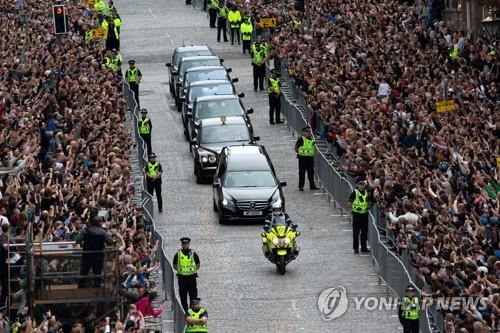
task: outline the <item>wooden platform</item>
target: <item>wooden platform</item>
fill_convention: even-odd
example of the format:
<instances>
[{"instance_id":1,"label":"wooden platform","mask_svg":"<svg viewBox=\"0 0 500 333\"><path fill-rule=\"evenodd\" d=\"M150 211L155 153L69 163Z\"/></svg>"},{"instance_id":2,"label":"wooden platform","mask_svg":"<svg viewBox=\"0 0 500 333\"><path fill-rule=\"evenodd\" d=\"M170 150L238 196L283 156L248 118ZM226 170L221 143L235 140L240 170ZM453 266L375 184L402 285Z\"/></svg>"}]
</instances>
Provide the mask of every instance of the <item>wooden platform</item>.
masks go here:
<instances>
[{"instance_id":1,"label":"wooden platform","mask_svg":"<svg viewBox=\"0 0 500 333\"><path fill-rule=\"evenodd\" d=\"M56 285L50 286L50 289L44 290L35 290L35 304L40 304L63 303L83 301L90 300L94 301L98 299L102 301L116 299L117 295L113 295L113 291L102 288L78 288L78 284L69 284L65 285Z\"/></svg>"}]
</instances>

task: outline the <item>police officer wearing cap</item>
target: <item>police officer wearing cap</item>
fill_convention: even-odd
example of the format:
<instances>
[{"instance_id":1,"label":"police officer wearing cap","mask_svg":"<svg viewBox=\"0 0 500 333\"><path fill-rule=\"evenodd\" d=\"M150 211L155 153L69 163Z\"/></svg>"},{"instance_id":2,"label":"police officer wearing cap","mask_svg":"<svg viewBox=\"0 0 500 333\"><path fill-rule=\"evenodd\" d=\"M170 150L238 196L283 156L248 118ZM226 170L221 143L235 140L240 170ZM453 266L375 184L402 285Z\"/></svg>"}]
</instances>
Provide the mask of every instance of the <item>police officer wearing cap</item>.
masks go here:
<instances>
[{"instance_id":1,"label":"police officer wearing cap","mask_svg":"<svg viewBox=\"0 0 500 333\"><path fill-rule=\"evenodd\" d=\"M149 160L144 170L146 175L147 183L147 188L148 192L152 195L156 192L157 199L159 212L162 212L162 206L161 186L162 182L161 178L162 172L162 167L160 163L156 160L156 156L153 152L149 156Z\"/></svg>"},{"instance_id":2,"label":"police officer wearing cap","mask_svg":"<svg viewBox=\"0 0 500 333\"><path fill-rule=\"evenodd\" d=\"M371 193L365 188L367 183L363 180L359 180L357 183L356 189L352 192L348 200L351 205L353 218L352 222L353 234L353 245L354 253L359 253L359 243L361 243L361 253L368 253L369 251L367 247L368 227L368 218L369 210L372 204L373 200Z\"/></svg>"},{"instance_id":3,"label":"police officer wearing cap","mask_svg":"<svg viewBox=\"0 0 500 333\"><path fill-rule=\"evenodd\" d=\"M254 91L257 91L257 89L264 90L264 79L266 75L266 67L265 62L267 58L267 51L266 44L262 40L262 38L259 34L256 41L251 45L251 55L253 70L253 81Z\"/></svg>"},{"instance_id":4,"label":"police officer wearing cap","mask_svg":"<svg viewBox=\"0 0 500 333\"><path fill-rule=\"evenodd\" d=\"M419 299L416 295L415 290L413 286L409 285L406 289L406 295L403 299L399 307L398 315L400 321L403 326L403 333L419 333L420 304Z\"/></svg>"},{"instance_id":5,"label":"police officer wearing cap","mask_svg":"<svg viewBox=\"0 0 500 333\"><path fill-rule=\"evenodd\" d=\"M295 145L295 149L299 163L299 190L302 191L305 183L305 177L306 171L308 178L311 191L320 189L315 185L314 176L314 157L316 153L316 147L314 138L312 138L311 131L309 127L305 127L302 131L302 135L297 141Z\"/></svg>"},{"instance_id":6,"label":"police officer wearing cap","mask_svg":"<svg viewBox=\"0 0 500 333\"><path fill-rule=\"evenodd\" d=\"M151 121L149 117L147 117L147 110L145 109L141 109L141 116L138 120L139 134L146 144L147 148L147 151L148 155L151 154L152 149L151 138L152 125Z\"/></svg>"},{"instance_id":7,"label":"police officer wearing cap","mask_svg":"<svg viewBox=\"0 0 500 333\"><path fill-rule=\"evenodd\" d=\"M269 97L269 120L271 125L275 124L275 119L277 124L282 123L281 119L280 96L282 95L282 91L281 86L282 86L280 78L278 77L279 73L275 68L271 72L272 76L268 80L268 89L267 89Z\"/></svg>"},{"instance_id":8,"label":"police officer wearing cap","mask_svg":"<svg viewBox=\"0 0 500 333\"><path fill-rule=\"evenodd\" d=\"M179 294L183 308L186 313L188 312L188 306L187 299L188 293L191 304L196 299L198 294L197 287L197 272L200 266L200 260L196 252L190 249L190 238L184 237L180 239L182 248L176 253L173 259L173 268L177 271L179 290Z\"/></svg>"},{"instance_id":9,"label":"police officer wearing cap","mask_svg":"<svg viewBox=\"0 0 500 333\"><path fill-rule=\"evenodd\" d=\"M129 60L129 67L126 72L125 74L125 78L129 84L130 88L134 94L135 99L138 106L140 105L139 100L139 84L142 78L142 74L140 70L135 66L135 60Z\"/></svg>"},{"instance_id":10,"label":"police officer wearing cap","mask_svg":"<svg viewBox=\"0 0 500 333\"><path fill-rule=\"evenodd\" d=\"M191 300L190 307L186 313L186 322L185 333L204 333L208 332L208 314L206 310L199 305L201 298L196 298Z\"/></svg>"}]
</instances>

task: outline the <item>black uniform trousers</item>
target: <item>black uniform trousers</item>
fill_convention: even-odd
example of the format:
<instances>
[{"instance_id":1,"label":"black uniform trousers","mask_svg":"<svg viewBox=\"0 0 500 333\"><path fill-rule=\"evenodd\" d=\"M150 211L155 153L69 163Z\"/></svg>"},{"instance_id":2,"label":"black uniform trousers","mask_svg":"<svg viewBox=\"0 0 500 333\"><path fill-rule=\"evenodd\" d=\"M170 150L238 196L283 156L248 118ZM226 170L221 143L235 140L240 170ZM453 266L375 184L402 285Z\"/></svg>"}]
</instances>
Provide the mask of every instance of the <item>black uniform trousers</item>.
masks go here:
<instances>
[{"instance_id":1,"label":"black uniform trousers","mask_svg":"<svg viewBox=\"0 0 500 333\"><path fill-rule=\"evenodd\" d=\"M247 50L250 54L251 50L250 51L251 44L251 40L243 40L243 47L242 45L243 50L243 54L247 53L246 52Z\"/></svg>"},{"instance_id":2,"label":"black uniform trousers","mask_svg":"<svg viewBox=\"0 0 500 333\"><path fill-rule=\"evenodd\" d=\"M148 157L151 152L152 152L151 135L152 134L140 134L141 137L144 141L146 145L147 149Z\"/></svg>"},{"instance_id":3,"label":"black uniform trousers","mask_svg":"<svg viewBox=\"0 0 500 333\"><path fill-rule=\"evenodd\" d=\"M240 39L240 31L239 27L231 27L231 43L233 46L236 38L239 46L241 42Z\"/></svg>"},{"instance_id":4,"label":"black uniform trousers","mask_svg":"<svg viewBox=\"0 0 500 333\"><path fill-rule=\"evenodd\" d=\"M135 99L138 106L138 107L140 106L139 99L139 85L138 83L130 82L129 83L130 88L134 94Z\"/></svg>"},{"instance_id":5,"label":"black uniform trousers","mask_svg":"<svg viewBox=\"0 0 500 333\"><path fill-rule=\"evenodd\" d=\"M194 299L198 297L197 284L196 277L192 276L178 276L179 294L182 306L187 314L188 308L187 297L189 293L190 303Z\"/></svg>"},{"instance_id":6,"label":"black uniform trousers","mask_svg":"<svg viewBox=\"0 0 500 333\"><path fill-rule=\"evenodd\" d=\"M8 273L8 265L4 263L0 263L0 280L2 290L1 291L0 301L0 305L6 305L7 303L7 298L9 293L8 278L9 280Z\"/></svg>"},{"instance_id":7,"label":"black uniform trousers","mask_svg":"<svg viewBox=\"0 0 500 333\"><path fill-rule=\"evenodd\" d=\"M357 213L353 212L353 219L352 223L353 233L353 250L359 250L359 243L361 243L361 249L366 251L367 247L368 227L368 213L364 214Z\"/></svg>"},{"instance_id":8,"label":"black uniform trousers","mask_svg":"<svg viewBox=\"0 0 500 333\"><path fill-rule=\"evenodd\" d=\"M221 32L222 30L223 32L224 41L226 42L228 41L227 34L227 27L226 29L227 24L227 20L224 18L219 17L217 20L217 41L220 42Z\"/></svg>"},{"instance_id":9,"label":"black uniform trousers","mask_svg":"<svg viewBox=\"0 0 500 333\"><path fill-rule=\"evenodd\" d=\"M110 30L110 33L106 41L106 50L109 50L116 49L118 52L120 48L120 43L119 39L117 39L115 35L114 30Z\"/></svg>"},{"instance_id":10,"label":"black uniform trousers","mask_svg":"<svg viewBox=\"0 0 500 333\"><path fill-rule=\"evenodd\" d=\"M412 320L404 319L403 330L404 333L419 333L419 320Z\"/></svg>"},{"instance_id":11,"label":"black uniform trousers","mask_svg":"<svg viewBox=\"0 0 500 333\"><path fill-rule=\"evenodd\" d=\"M147 189L149 194L154 195L154 192L156 192L157 200L158 204L158 208L161 212L162 208L162 205L161 184L161 179L158 179L153 181L148 178L147 181Z\"/></svg>"},{"instance_id":12,"label":"black uniform trousers","mask_svg":"<svg viewBox=\"0 0 500 333\"><path fill-rule=\"evenodd\" d=\"M209 16L210 28L215 28L216 26L215 27L217 16L217 9L209 8Z\"/></svg>"},{"instance_id":13,"label":"black uniform trousers","mask_svg":"<svg viewBox=\"0 0 500 333\"><path fill-rule=\"evenodd\" d=\"M206 12L207 10L207 2L209 1L205 0L203 2L203 9L202 10Z\"/></svg>"},{"instance_id":14,"label":"black uniform trousers","mask_svg":"<svg viewBox=\"0 0 500 333\"><path fill-rule=\"evenodd\" d=\"M91 268L94 275L98 275L102 274L103 263L104 259L103 255L98 253L83 253L82 258L81 270L80 273L82 277L80 279L78 285L79 288L86 288L86 280L85 276L89 274ZM99 288L101 284L101 278L97 276L94 280L93 288Z\"/></svg>"},{"instance_id":15,"label":"black uniform trousers","mask_svg":"<svg viewBox=\"0 0 500 333\"><path fill-rule=\"evenodd\" d=\"M190 5L191 4L191 0L187 0L185 1L186 5Z\"/></svg>"},{"instance_id":16,"label":"black uniform trousers","mask_svg":"<svg viewBox=\"0 0 500 333\"><path fill-rule=\"evenodd\" d=\"M277 96L273 94L269 94L269 119L270 123L278 122L282 122L281 121L280 95Z\"/></svg>"},{"instance_id":17,"label":"black uniform trousers","mask_svg":"<svg viewBox=\"0 0 500 333\"><path fill-rule=\"evenodd\" d=\"M257 89L259 86L260 90L264 90L264 82L266 71L265 73L266 66L265 68L265 63L261 65L258 65L253 63L253 80L254 90L258 90Z\"/></svg>"},{"instance_id":18,"label":"black uniform trousers","mask_svg":"<svg viewBox=\"0 0 500 333\"><path fill-rule=\"evenodd\" d=\"M298 157L299 161L299 189L303 189L305 182L305 175L307 171L307 174L310 187L311 188L317 187L316 186L314 180L314 157L300 156Z\"/></svg>"}]
</instances>

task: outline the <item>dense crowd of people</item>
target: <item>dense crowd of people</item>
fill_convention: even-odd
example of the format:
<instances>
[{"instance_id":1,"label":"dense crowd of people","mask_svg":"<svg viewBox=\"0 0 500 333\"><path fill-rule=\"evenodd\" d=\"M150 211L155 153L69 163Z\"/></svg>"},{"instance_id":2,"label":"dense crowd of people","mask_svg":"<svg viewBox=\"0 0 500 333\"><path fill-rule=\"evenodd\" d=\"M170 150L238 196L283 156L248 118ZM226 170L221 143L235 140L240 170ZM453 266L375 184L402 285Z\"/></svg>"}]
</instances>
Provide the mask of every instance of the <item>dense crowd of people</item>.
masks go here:
<instances>
[{"instance_id":1,"label":"dense crowd of people","mask_svg":"<svg viewBox=\"0 0 500 333\"><path fill-rule=\"evenodd\" d=\"M499 228L500 208L499 162L500 132L499 92L500 72L498 41L485 33L468 36L464 31L457 31L441 19L439 1L348 1L336 0L330 1L312 0L310 4L309 24L279 31L272 40L292 78L304 91L307 102L326 124L326 136L343 160L345 171L359 179L366 179L382 209L399 247L408 251L418 276L432 292L447 296L482 296L487 298L487 309L468 307L446 314L447 332L476 332L477 327L489 332L499 328L500 308L499 278L500 274ZM436 112L436 103L444 99L454 100L455 111Z\"/></svg>"},{"instance_id":2,"label":"dense crowd of people","mask_svg":"<svg viewBox=\"0 0 500 333\"><path fill-rule=\"evenodd\" d=\"M24 332L142 332L145 324L144 317L161 315L162 307L154 308L156 292L149 275L159 267L154 255L157 245L152 242L151 224L138 211L132 200L135 192L129 159L133 143L126 127L124 102L119 73L111 69L105 58L106 49L119 47L116 42L106 43L101 39L93 39L89 29L102 27L104 19L111 23L112 2L100 4L98 9L89 7L83 2L65 2L68 21L68 35L54 36L51 12L53 2L48 0L30 1L1 1L2 11L0 18L0 50L2 61L0 72L0 261L1 282L0 319L1 331ZM118 248L119 254L113 265L119 265L121 289L120 293L128 309L128 313L112 312L102 320L95 320L103 314L98 306L81 306L71 314L73 322L65 322L48 307L49 312L42 319L34 317L26 285L26 271L13 269L10 277L19 283L11 283L10 293L22 303L15 314L5 312L9 288L7 262L22 264L26 259L23 254L8 250L8 244L24 243L29 236L36 242L51 242L74 241L82 243L84 252L90 243L88 235L97 231ZM57 271L59 262L52 260L37 273L41 277L45 271ZM118 37L118 31L111 24L110 34ZM98 275L95 262L87 262ZM82 275L90 270L82 268Z\"/></svg>"}]
</instances>

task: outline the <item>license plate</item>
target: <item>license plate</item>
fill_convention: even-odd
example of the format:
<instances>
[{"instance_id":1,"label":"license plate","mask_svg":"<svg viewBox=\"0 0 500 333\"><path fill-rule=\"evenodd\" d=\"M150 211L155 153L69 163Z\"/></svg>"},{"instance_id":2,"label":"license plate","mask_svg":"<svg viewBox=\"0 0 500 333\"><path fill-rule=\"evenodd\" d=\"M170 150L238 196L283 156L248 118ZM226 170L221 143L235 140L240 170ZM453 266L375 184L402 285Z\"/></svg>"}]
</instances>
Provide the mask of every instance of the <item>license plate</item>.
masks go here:
<instances>
[{"instance_id":1,"label":"license plate","mask_svg":"<svg viewBox=\"0 0 500 333\"><path fill-rule=\"evenodd\" d=\"M262 211L244 211L243 214L245 216L259 216L263 214Z\"/></svg>"}]
</instances>

